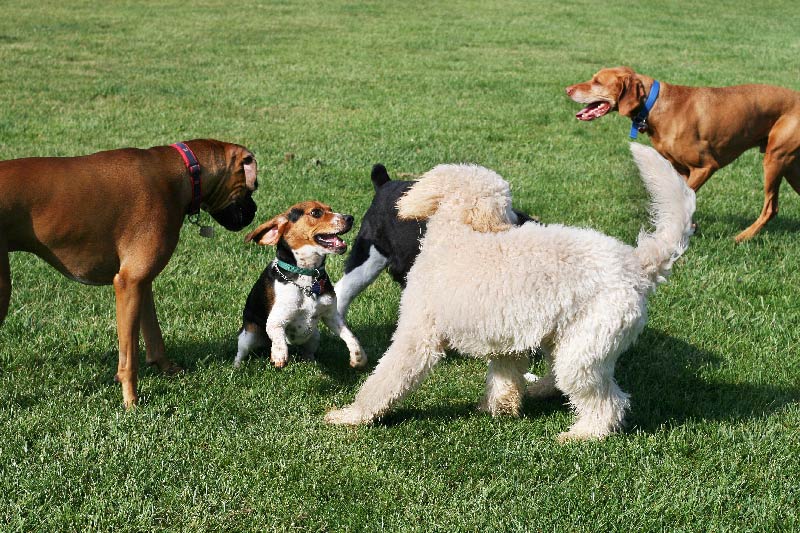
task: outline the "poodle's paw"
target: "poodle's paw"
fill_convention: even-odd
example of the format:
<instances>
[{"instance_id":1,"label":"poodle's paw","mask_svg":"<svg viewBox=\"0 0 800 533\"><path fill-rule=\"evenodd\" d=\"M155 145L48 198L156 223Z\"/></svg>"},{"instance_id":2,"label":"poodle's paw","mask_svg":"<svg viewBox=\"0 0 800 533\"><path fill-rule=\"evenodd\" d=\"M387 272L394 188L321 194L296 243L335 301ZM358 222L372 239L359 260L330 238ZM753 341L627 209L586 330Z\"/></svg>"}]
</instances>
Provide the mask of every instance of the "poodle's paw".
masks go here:
<instances>
[{"instance_id":1,"label":"poodle's paw","mask_svg":"<svg viewBox=\"0 0 800 533\"><path fill-rule=\"evenodd\" d=\"M350 367L358 369L363 368L366 366L368 359L362 348L350 353Z\"/></svg>"},{"instance_id":2,"label":"poodle's paw","mask_svg":"<svg viewBox=\"0 0 800 533\"><path fill-rule=\"evenodd\" d=\"M524 377L526 385L526 396L534 398L547 398L557 395L559 391L555 385L554 378L551 374L539 377L531 373L526 373Z\"/></svg>"},{"instance_id":3,"label":"poodle's paw","mask_svg":"<svg viewBox=\"0 0 800 533\"><path fill-rule=\"evenodd\" d=\"M351 406L349 406L344 408L330 411L326 414L324 419L326 423L340 425L349 425L353 426L368 423L372 419L360 410Z\"/></svg>"},{"instance_id":4,"label":"poodle's paw","mask_svg":"<svg viewBox=\"0 0 800 533\"><path fill-rule=\"evenodd\" d=\"M570 442L597 440L603 440L610 434L607 432L602 432L594 431L584 428L577 428L573 426L569 431L563 432L558 435L557 440L560 444L564 444Z\"/></svg>"},{"instance_id":5,"label":"poodle's paw","mask_svg":"<svg viewBox=\"0 0 800 533\"><path fill-rule=\"evenodd\" d=\"M521 398L517 395L511 394L501 398L495 397L490 398L485 395L478 407L479 411L486 413L494 417L519 417L521 414Z\"/></svg>"}]
</instances>

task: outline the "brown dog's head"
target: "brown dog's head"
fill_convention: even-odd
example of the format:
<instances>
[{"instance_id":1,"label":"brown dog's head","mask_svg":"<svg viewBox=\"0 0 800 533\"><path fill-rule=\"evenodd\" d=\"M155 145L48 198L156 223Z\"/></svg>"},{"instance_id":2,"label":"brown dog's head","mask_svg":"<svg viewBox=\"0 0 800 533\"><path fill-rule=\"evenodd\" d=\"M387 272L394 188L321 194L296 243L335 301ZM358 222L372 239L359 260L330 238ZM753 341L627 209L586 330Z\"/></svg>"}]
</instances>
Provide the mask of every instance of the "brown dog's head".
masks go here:
<instances>
[{"instance_id":1,"label":"brown dog's head","mask_svg":"<svg viewBox=\"0 0 800 533\"><path fill-rule=\"evenodd\" d=\"M258 208L252 198L252 193L258 188L257 173L257 163L252 152L245 147L235 144L209 139L199 139L186 142L198 157L201 167L201 191L202 195L201 208L206 211L225 228L231 231L239 231L251 223Z\"/></svg>"},{"instance_id":2,"label":"brown dog's head","mask_svg":"<svg viewBox=\"0 0 800 533\"><path fill-rule=\"evenodd\" d=\"M607 68L599 71L588 81L566 87L566 93L574 102L589 104L575 115L578 119L584 121L590 121L603 116L614 110L627 117L633 117L634 113L643 105L646 94L643 83L632 68L621 66L623 67Z\"/></svg>"},{"instance_id":3,"label":"brown dog's head","mask_svg":"<svg viewBox=\"0 0 800 533\"><path fill-rule=\"evenodd\" d=\"M253 241L261 245L277 245L282 242L290 249L297 259L315 256L320 259L329 254L343 254L348 246L339 236L351 230L353 223L353 216L334 213L328 205L315 201L307 201L294 205L285 212L262 224L245 237L246 242Z\"/></svg>"}]
</instances>

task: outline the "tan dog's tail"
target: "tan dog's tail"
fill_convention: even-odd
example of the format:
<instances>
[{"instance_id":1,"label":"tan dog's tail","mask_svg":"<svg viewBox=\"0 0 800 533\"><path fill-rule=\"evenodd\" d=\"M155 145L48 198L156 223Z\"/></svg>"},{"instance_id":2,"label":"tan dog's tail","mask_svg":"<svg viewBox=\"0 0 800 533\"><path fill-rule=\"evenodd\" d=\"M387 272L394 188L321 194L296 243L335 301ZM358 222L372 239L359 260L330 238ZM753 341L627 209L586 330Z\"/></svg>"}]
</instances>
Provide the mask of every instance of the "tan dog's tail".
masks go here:
<instances>
[{"instance_id":1,"label":"tan dog's tail","mask_svg":"<svg viewBox=\"0 0 800 533\"><path fill-rule=\"evenodd\" d=\"M635 253L639 259L646 274L652 281L654 285L666 281L674 261L680 257L688 246L689 237L693 234L692 219L695 209L695 194L667 160L654 149L638 143L631 143L631 150L644 184L651 198L650 214L655 230L649 233L643 230L639 234L637 247Z\"/></svg>"}]
</instances>

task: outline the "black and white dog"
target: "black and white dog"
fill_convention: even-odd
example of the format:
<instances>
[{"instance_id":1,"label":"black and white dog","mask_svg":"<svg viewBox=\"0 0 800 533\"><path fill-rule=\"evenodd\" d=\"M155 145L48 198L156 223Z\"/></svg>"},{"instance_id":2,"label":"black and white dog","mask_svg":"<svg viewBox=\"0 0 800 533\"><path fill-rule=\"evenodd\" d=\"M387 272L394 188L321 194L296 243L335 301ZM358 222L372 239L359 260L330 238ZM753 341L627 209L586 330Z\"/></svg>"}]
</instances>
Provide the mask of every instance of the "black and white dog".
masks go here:
<instances>
[{"instance_id":1,"label":"black and white dog","mask_svg":"<svg viewBox=\"0 0 800 533\"><path fill-rule=\"evenodd\" d=\"M344 266L344 275L335 285L338 309L341 316L345 317L351 302L386 269L394 280L405 288L406 276L419 252L420 241L426 230L425 221L400 220L397 215L397 202L417 181L392 181L384 165L376 164L372 169L371 178L375 191L375 195L371 204L363 218L361 226ZM515 210L518 226L530 221L538 223L538 219L530 217Z\"/></svg>"}]
</instances>

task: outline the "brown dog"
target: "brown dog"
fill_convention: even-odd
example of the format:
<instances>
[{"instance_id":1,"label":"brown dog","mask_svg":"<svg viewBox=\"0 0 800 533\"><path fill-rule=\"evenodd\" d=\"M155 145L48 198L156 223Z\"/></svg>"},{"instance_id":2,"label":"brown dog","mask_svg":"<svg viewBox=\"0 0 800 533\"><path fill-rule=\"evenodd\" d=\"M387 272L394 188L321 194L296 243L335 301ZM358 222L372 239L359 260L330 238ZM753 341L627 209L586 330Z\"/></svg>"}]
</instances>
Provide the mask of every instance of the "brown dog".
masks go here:
<instances>
[{"instance_id":1,"label":"brown dog","mask_svg":"<svg viewBox=\"0 0 800 533\"><path fill-rule=\"evenodd\" d=\"M118 379L122 386L124 405L129 408L137 403L138 336L141 327L146 347L146 362L166 371L178 369L166 357L152 292L152 282L166 265L177 244L184 217L202 207L227 229L237 231L252 222L257 207L250 196L257 186L257 165L252 153L242 146L211 140L193 140L183 144L188 150L180 150L178 145L138 149L130 148L107 151L81 157L20 159L0 162L0 325L7 314L11 290L8 252L25 251L39 256L67 277L86 284L101 285L113 283L115 291L119 350Z\"/></svg>"},{"instance_id":2,"label":"brown dog","mask_svg":"<svg viewBox=\"0 0 800 533\"><path fill-rule=\"evenodd\" d=\"M745 151L757 145L765 155L763 163L765 199L761 214L753 224L736 237L737 242L752 238L778 211L778 193L782 177L800 194L800 92L768 85L745 85L719 88L679 86L661 82L657 98L643 121L636 122L654 85L654 79L637 73L627 66L599 70L589 81L567 87L566 92L572 100L589 105L576 115L579 120L591 121L615 110L635 121L638 130L649 134L653 146L687 179L690 187L696 192L714 172L732 162Z\"/></svg>"}]
</instances>

